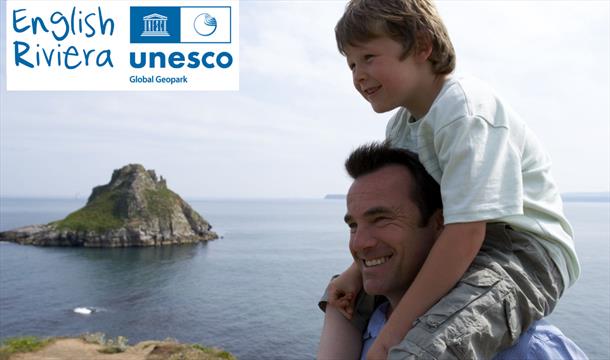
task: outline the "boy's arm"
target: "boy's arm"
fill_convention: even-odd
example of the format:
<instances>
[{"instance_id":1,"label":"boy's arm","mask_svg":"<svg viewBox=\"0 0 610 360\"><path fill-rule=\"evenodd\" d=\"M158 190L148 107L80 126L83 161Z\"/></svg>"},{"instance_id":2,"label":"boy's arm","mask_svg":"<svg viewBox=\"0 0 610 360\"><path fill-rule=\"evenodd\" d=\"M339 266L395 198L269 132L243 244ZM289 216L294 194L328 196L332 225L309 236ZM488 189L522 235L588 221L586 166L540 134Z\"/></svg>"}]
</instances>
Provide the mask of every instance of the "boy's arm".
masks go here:
<instances>
[{"instance_id":1,"label":"boy's arm","mask_svg":"<svg viewBox=\"0 0 610 360\"><path fill-rule=\"evenodd\" d=\"M317 359L321 360L328 359L359 359L362 346L362 335L354 325L346 318L342 314L335 306L328 305L326 309L324 324L321 336Z\"/></svg>"},{"instance_id":2,"label":"boy's arm","mask_svg":"<svg viewBox=\"0 0 610 360\"><path fill-rule=\"evenodd\" d=\"M486 223L482 222L447 224L433 246L417 276L396 307L368 353L367 359L385 359L390 348L400 343L410 329L414 321L425 313L440 299L451 290L460 279L473 261L482 246L485 237Z\"/></svg>"}]
</instances>

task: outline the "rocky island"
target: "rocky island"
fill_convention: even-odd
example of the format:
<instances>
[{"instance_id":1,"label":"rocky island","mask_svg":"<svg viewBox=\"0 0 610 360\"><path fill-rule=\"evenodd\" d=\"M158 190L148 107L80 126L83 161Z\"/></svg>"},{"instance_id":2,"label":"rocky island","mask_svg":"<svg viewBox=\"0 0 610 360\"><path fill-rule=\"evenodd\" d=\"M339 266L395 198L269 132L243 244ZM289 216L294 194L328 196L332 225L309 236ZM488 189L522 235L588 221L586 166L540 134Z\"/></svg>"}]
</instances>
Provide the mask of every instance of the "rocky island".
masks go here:
<instances>
[{"instance_id":1,"label":"rocky island","mask_svg":"<svg viewBox=\"0 0 610 360\"><path fill-rule=\"evenodd\" d=\"M210 230L212 226L175 193L168 188L164 177L157 178L154 170L147 170L140 164L131 164L114 171L108 184L94 187L84 207L70 214L62 220L42 225L27 226L0 233L0 241L9 241L21 244L48 246L120 247L145 246L156 246L191 243L218 239L217 234Z\"/></svg>"}]
</instances>

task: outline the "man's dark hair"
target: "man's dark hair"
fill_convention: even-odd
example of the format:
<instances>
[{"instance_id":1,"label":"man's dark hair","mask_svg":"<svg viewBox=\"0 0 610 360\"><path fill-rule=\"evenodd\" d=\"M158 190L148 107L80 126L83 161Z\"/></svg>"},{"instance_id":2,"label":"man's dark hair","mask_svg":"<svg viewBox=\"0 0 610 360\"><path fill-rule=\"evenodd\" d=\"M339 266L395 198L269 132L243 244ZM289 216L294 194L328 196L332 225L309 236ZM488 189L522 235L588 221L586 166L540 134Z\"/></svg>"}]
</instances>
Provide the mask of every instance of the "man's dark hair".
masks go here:
<instances>
[{"instance_id":1,"label":"man's dark hair","mask_svg":"<svg viewBox=\"0 0 610 360\"><path fill-rule=\"evenodd\" d=\"M412 200L416 203L421 215L421 222L420 226L426 226L431 217L437 209L442 209L442 202L439 185L427 172L421 163L420 163L416 154L407 150L399 148L391 147L388 142L374 142L359 147L351 153L345 163L345 167L349 175L354 179L373 172L390 165L397 165L406 167L415 180L414 185L410 192Z\"/></svg>"}]
</instances>

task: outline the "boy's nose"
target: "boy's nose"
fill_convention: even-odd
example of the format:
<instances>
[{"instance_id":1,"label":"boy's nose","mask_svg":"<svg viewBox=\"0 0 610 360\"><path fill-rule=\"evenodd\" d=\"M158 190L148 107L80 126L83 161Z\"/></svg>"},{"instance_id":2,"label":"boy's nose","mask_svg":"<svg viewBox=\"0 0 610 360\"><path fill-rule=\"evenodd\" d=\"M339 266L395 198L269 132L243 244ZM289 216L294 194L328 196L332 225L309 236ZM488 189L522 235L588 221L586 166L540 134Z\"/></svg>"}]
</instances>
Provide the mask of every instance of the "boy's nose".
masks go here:
<instances>
[{"instance_id":1,"label":"boy's nose","mask_svg":"<svg viewBox=\"0 0 610 360\"><path fill-rule=\"evenodd\" d=\"M354 83L355 85L359 85L360 83L366 79L366 75L364 71L358 69L360 68L356 67L353 72L353 77Z\"/></svg>"}]
</instances>

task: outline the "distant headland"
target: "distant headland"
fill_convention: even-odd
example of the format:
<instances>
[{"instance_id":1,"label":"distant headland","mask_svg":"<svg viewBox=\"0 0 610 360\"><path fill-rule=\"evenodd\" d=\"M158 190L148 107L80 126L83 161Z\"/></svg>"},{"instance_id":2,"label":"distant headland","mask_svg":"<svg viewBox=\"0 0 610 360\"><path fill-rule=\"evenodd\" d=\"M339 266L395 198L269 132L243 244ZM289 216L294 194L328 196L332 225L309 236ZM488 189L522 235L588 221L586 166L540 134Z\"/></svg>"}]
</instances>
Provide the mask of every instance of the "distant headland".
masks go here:
<instances>
[{"instance_id":1,"label":"distant headland","mask_svg":"<svg viewBox=\"0 0 610 360\"><path fill-rule=\"evenodd\" d=\"M581 192L579 193L566 193L560 194L564 202L610 202L610 192Z\"/></svg>"},{"instance_id":2,"label":"distant headland","mask_svg":"<svg viewBox=\"0 0 610 360\"><path fill-rule=\"evenodd\" d=\"M211 225L185 202L181 197L169 189L163 177L157 178L154 170L146 170L141 164L130 164L114 171L108 184L94 187L85 206L61 220L42 225L31 225L0 233L0 241L9 241L21 244L49 246L119 247L144 246L157 246L200 242L217 239L218 235L211 230Z\"/></svg>"},{"instance_id":3,"label":"distant headland","mask_svg":"<svg viewBox=\"0 0 610 360\"><path fill-rule=\"evenodd\" d=\"M325 195L324 199L336 200L337 199L341 200L346 199L346 195L344 194L328 194L326 195Z\"/></svg>"},{"instance_id":4,"label":"distant headland","mask_svg":"<svg viewBox=\"0 0 610 360\"><path fill-rule=\"evenodd\" d=\"M610 192L574 192L572 193L566 193L560 194L564 202L610 202ZM324 199L346 199L346 194L328 194L324 196Z\"/></svg>"}]
</instances>

